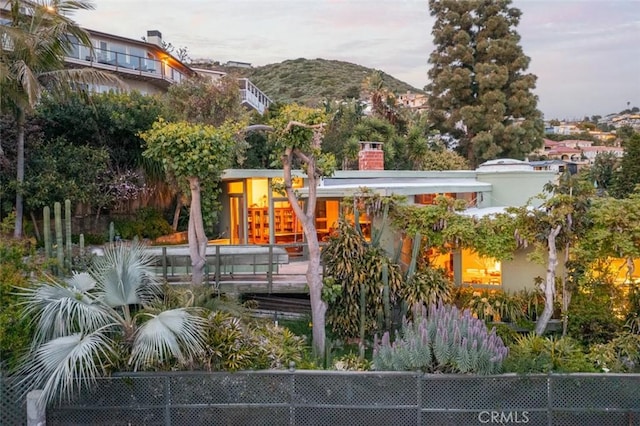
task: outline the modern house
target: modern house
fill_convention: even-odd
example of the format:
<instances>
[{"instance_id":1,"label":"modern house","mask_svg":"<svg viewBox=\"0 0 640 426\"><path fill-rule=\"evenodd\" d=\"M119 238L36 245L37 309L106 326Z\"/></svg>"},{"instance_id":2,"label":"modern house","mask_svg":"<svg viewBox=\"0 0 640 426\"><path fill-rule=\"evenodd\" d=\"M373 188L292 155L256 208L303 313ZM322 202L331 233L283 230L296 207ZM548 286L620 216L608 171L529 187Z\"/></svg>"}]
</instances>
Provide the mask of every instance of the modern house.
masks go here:
<instances>
[{"instance_id":1,"label":"modern house","mask_svg":"<svg viewBox=\"0 0 640 426\"><path fill-rule=\"evenodd\" d=\"M520 206L526 204L530 198L542 192L543 185L557 178L557 172L546 170L535 170L531 164L519 160L501 159L485 163L476 170L458 171L413 171L383 170L383 152L379 143L361 142L359 170L337 172L329 178L325 178L317 189L316 228L321 240L329 234L338 220L340 203L345 197L359 193L364 188L383 196L404 195L408 203L423 205L432 204L436 196L442 195L467 201L470 214L481 215L502 210L506 206ZM220 219L217 244L272 244L285 246L305 241L302 229L286 197L273 189L273 184L282 180L282 170L248 170L232 169L223 174L222 198L223 210ZM432 262L450 271L457 285L470 284L474 286L512 290L533 286L535 276L544 276L545 266L530 263L524 254L508 262L500 262L494 259L483 258L468 250L442 254L433 254ZM390 250L402 243L404 255L411 244L411 236L395 230L384 234L382 244ZM305 176L300 171L293 182L303 200L307 192ZM368 217L364 214L360 220L365 236L369 234L371 225Z\"/></svg>"}]
</instances>

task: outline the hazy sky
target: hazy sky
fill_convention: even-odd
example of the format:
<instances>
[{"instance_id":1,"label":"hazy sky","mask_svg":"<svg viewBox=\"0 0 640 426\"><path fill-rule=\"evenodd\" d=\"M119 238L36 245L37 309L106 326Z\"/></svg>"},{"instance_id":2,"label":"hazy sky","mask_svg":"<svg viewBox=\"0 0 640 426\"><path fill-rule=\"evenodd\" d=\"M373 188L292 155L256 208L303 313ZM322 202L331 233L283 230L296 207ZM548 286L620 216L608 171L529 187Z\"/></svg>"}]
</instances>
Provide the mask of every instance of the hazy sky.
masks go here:
<instances>
[{"instance_id":1,"label":"hazy sky","mask_svg":"<svg viewBox=\"0 0 640 426\"><path fill-rule=\"evenodd\" d=\"M83 27L137 39L151 29L161 30L164 40L176 46L187 46L192 59L207 58L224 62L231 60L249 62L256 66L299 58L318 58L342 60L382 70L418 88L427 84L428 56L433 49L431 30L433 20L428 13L427 0L108 0L95 0L96 10L78 13L74 17ZM525 54L531 58L530 71L538 76L536 93L539 97L539 106L547 118L570 118L596 114L603 115L625 109L628 103L640 107L640 0L514 0L512 4L524 12L518 29Z\"/></svg>"}]
</instances>

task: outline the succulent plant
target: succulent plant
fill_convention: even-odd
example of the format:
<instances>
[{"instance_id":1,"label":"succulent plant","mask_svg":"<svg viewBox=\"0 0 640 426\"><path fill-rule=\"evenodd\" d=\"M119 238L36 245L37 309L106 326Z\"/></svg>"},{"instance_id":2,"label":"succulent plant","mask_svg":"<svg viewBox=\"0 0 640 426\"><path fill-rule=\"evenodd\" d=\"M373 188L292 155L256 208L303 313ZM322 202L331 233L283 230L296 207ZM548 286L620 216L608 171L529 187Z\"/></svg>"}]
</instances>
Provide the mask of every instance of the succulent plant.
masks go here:
<instances>
[{"instance_id":1,"label":"succulent plant","mask_svg":"<svg viewBox=\"0 0 640 426\"><path fill-rule=\"evenodd\" d=\"M376 370L399 370L428 372L493 374L501 372L502 364L507 355L508 350L494 329L488 331L486 325L481 320L474 318L469 310L461 311L453 305L431 305L428 312L423 308L414 313L414 322L406 321L392 344L388 331L379 342L377 338L374 344L373 365Z\"/></svg>"}]
</instances>

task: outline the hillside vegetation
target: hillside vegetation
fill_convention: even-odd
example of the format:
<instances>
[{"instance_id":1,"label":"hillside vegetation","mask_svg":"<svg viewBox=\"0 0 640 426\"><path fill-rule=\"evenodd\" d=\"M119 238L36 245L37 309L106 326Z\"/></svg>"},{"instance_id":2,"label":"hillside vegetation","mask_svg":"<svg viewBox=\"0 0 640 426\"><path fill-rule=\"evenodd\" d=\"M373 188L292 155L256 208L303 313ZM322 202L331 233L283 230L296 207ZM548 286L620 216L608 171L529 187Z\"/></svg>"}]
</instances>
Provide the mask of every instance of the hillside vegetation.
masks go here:
<instances>
[{"instance_id":1,"label":"hillside vegetation","mask_svg":"<svg viewBox=\"0 0 640 426\"><path fill-rule=\"evenodd\" d=\"M217 69L243 77L247 77L274 101L285 103L295 102L312 106L316 106L326 99L332 100L354 98L359 97L364 79L376 70L348 62L333 60L300 58L248 69L240 68L214 67ZM422 91L387 74L382 72L383 81L387 89L395 93L403 93L407 91L420 92ZM197 67L205 67L205 64L191 64Z\"/></svg>"}]
</instances>

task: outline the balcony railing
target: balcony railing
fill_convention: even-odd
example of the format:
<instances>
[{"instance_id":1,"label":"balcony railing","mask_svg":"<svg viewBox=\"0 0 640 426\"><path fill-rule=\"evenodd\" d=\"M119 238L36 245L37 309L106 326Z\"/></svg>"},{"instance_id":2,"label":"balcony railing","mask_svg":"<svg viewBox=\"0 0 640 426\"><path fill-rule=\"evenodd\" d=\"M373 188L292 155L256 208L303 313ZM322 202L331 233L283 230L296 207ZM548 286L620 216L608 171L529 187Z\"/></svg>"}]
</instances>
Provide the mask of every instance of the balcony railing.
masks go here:
<instances>
[{"instance_id":1,"label":"balcony railing","mask_svg":"<svg viewBox=\"0 0 640 426\"><path fill-rule=\"evenodd\" d=\"M247 103L261 114L263 114L272 102L264 93L247 78L239 79L241 90L241 94L243 103Z\"/></svg>"},{"instance_id":2,"label":"balcony railing","mask_svg":"<svg viewBox=\"0 0 640 426\"><path fill-rule=\"evenodd\" d=\"M163 61L146 57L139 56L111 50L95 48L93 50L81 44L73 43L71 49L67 54L65 59L70 60L75 63L86 63L87 66L92 66L115 71L120 71L131 74L164 80L170 83L178 83L187 78L185 74Z\"/></svg>"}]
</instances>

